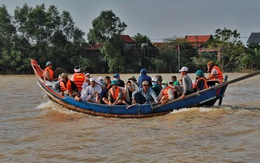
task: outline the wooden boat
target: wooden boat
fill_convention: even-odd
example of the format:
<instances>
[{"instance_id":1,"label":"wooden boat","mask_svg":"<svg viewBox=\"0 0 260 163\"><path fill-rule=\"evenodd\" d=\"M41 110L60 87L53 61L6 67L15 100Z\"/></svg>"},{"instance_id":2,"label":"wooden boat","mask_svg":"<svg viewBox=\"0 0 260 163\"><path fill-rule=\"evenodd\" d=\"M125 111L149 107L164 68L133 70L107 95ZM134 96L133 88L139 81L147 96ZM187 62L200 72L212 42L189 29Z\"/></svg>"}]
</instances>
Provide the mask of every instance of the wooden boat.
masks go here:
<instances>
[{"instance_id":1,"label":"wooden boat","mask_svg":"<svg viewBox=\"0 0 260 163\"><path fill-rule=\"evenodd\" d=\"M124 118L138 118L151 117L155 116L164 115L168 113L182 108L186 108L198 106L213 106L218 99L219 103L217 104L221 105L224 94L226 89L228 85L253 76L260 74L260 71L255 72L241 77L230 81L226 81L213 87L188 95L185 99L176 99L162 105L163 104L154 105L156 104L136 104L128 106L124 105L117 105L111 106L109 105L84 102L83 101L79 102L68 96L61 96L58 91L54 90L53 88L48 86L44 84L43 75L43 71L39 65L38 65L36 60L31 60L31 65L33 69L37 79L38 84L48 96L52 100L61 105L71 110L72 110L92 115L105 117Z\"/></svg>"}]
</instances>

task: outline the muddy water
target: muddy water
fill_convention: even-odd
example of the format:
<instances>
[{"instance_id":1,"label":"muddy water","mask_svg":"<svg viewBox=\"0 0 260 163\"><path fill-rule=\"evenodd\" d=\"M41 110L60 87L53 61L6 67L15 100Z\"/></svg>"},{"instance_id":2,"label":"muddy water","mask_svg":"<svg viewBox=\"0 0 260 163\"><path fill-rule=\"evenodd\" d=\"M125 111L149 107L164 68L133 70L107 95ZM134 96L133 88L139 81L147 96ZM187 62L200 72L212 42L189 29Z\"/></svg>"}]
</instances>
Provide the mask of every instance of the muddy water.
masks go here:
<instances>
[{"instance_id":1,"label":"muddy water","mask_svg":"<svg viewBox=\"0 0 260 163\"><path fill-rule=\"evenodd\" d=\"M164 116L142 119L119 119L96 117L70 111L50 101L40 89L36 83L36 78L32 75L21 75L17 76L0 76L0 162L260 162L260 156L260 75L228 86L222 106L216 106L212 108L202 108L183 109ZM230 80L245 74L235 74L228 74ZM169 74L163 74L163 79L168 79ZM129 75L122 75L122 79L127 79Z\"/></svg>"}]
</instances>

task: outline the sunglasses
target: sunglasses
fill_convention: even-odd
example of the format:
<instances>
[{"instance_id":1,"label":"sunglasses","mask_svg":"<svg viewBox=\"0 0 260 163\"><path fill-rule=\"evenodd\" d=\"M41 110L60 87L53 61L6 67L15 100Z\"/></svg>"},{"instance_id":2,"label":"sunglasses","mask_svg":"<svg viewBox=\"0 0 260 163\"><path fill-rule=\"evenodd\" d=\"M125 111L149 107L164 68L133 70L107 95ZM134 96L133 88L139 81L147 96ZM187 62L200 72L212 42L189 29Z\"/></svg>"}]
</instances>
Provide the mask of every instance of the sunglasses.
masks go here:
<instances>
[{"instance_id":1,"label":"sunglasses","mask_svg":"<svg viewBox=\"0 0 260 163\"><path fill-rule=\"evenodd\" d=\"M141 86L149 86L145 84L143 85Z\"/></svg>"}]
</instances>

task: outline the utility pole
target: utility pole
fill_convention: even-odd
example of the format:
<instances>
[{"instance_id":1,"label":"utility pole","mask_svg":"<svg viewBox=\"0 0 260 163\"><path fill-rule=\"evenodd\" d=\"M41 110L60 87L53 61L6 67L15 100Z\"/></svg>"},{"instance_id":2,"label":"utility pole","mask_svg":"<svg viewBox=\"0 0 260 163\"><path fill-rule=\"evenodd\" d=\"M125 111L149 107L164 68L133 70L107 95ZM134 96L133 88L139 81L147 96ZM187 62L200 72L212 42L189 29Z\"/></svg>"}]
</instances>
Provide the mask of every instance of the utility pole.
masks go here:
<instances>
[{"instance_id":1,"label":"utility pole","mask_svg":"<svg viewBox=\"0 0 260 163\"><path fill-rule=\"evenodd\" d=\"M180 44L178 44L178 70L180 70L180 65L181 67L180 60Z\"/></svg>"}]
</instances>

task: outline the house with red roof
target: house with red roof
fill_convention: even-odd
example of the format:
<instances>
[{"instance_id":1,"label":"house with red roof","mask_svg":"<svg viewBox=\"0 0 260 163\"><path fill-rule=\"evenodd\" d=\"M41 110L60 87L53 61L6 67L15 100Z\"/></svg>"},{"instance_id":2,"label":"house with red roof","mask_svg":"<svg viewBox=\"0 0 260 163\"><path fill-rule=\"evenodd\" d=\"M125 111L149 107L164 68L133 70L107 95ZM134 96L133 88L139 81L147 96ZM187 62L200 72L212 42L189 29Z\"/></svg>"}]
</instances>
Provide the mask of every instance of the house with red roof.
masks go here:
<instances>
[{"instance_id":1,"label":"house with red roof","mask_svg":"<svg viewBox=\"0 0 260 163\"><path fill-rule=\"evenodd\" d=\"M213 36L211 35L186 35L185 38L186 41L190 43L191 43L192 46L196 48L203 48L203 47L207 42L212 41L213 41Z\"/></svg>"}]
</instances>

